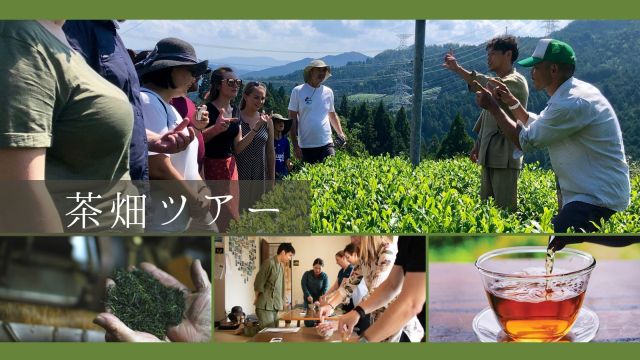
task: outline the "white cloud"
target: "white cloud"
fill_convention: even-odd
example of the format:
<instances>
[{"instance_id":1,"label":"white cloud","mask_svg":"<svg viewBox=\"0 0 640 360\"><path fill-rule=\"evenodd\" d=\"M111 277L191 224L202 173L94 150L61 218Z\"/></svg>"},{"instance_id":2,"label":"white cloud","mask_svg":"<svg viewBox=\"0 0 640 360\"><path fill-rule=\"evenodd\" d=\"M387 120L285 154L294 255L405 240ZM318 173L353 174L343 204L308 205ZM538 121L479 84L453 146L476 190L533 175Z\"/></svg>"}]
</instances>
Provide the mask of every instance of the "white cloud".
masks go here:
<instances>
[{"instance_id":1,"label":"white cloud","mask_svg":"<svg viewBox=\"0 0 640 360\"><path fill-rule=\"evenodd\" d=\"M162 38L171 36L181 38L194 44L199 57L203 58L267 56L279 59L296 60L306 57L319 57L337 52L360 51L372 56L382 50L396 48L400 42L396 34L414 32L415 21L409 20L345 20L339 21L297 20L131 20L121 25L121 32L126 45L135 49L151 48ZM529 20L427 20L426 39L427 44L461 43L478 44L505 32L506 27L511 34L521 36L541 36L545 33L543 21ZM559 27L565 26L569 21L559 21ZM228 47L254 50L228 49Z\"/></svg>"}]
</instances>

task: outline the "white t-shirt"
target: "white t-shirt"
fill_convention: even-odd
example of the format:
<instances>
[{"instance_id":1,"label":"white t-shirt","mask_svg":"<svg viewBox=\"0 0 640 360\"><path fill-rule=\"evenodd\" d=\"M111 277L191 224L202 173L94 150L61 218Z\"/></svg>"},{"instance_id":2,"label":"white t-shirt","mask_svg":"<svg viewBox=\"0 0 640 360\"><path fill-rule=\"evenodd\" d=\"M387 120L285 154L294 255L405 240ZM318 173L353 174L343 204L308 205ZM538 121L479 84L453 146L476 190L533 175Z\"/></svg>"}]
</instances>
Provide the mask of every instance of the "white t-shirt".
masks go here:
<instances>
[{"instance_id":1,"label":"white t-shirt","mask_svg":"<svg viewBox=\"0 0 640 360\"><path fill-rule=\"evenodd\" d=\"M143 87L140 96L145 128L157 134L161 135L174 128L183 121L179 113L171 104L167 103L156 93ZM169 157L174 168L187 180L201 180L198 170L197 156L198 154L198 141L192 141L185 150L175 154L163 154ZM184 128L183 133L188 135L188 129ZM155 152L149 151L149 155L158 155Z\"/></svg>"},{"instance_id":2,"label":"white t-shirt","mask_svg":"<svg viewBox=\"0 0 640 360\"><path fill-rule=\"evenodd\" d=\"M323 85L317 88L313 88L309 84L305 83L294 88L291 94L288 110L298 112L298 143L301 148L311 148L324 146L332 142L331 131L331 127L329 119L329 113L335 112L333 91L329 88Z\"/></svg>"},{"instance_id":3,"label":"white t-shirt","mask_svg":"<svg viewBox=\"0 0 640 360\"><path fill-rule=\"evenodd\" d=\"M184 209L176 216L178 210L181 204L181 200L173 198L161 191L152 194L154 203L151 219L146 225L146 231L155 232L165 232L172 233L185 231L190 223L189 211ZM142 88L140 94L141 105L145 124L145 128L157 134L161 135L174 128L183 121L181 116L173 106L165 101L156 93L146 88ZM174 154L161 154L169 158L174 168L187 180L200 180L197 161L198 141L193 140L185 150ZM169 205L171 201L175 202L173 206L162 206L162 201ZM148 156L160 154L150 151ZM184 128L183 133L188 134L188 129ZM190 186L195 186L195 182L190 182Z\"/></svg>"}]
</instances>

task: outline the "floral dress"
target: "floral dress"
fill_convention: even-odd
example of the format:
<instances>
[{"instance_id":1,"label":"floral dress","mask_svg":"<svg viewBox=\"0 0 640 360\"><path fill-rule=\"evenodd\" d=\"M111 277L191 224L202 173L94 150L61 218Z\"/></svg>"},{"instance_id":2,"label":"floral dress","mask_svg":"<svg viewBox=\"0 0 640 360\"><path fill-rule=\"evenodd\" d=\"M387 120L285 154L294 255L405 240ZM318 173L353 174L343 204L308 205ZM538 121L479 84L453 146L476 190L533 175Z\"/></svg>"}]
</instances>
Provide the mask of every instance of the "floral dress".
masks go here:
<instances>
[{"instance_id":1,"label":"floral dress","mask_svg":"<svg viewBox=\"0 0 640 360\"><path fill-rule=\"evenodd\" d=\"M366 285L369 290L368 294L364 297L363 301L371 295L388 277L393 267L397 253L397 244L394 242L383 242L376 251L376 257L375 262L367 264L359 264L355 266L350 276L348 281L344 282L337 290L342 297L343 302L348 301L359 284L364 280ZM399 332L384 340L386 342L399 342L402 332L406 334L412 342L420 342L424 335L424 330L420 324L416 316L413 316ZM380 318L389 305L398 298L396 297L386 305L377 309L370 314L371 324Z\"/></svg>"}]
</instances>

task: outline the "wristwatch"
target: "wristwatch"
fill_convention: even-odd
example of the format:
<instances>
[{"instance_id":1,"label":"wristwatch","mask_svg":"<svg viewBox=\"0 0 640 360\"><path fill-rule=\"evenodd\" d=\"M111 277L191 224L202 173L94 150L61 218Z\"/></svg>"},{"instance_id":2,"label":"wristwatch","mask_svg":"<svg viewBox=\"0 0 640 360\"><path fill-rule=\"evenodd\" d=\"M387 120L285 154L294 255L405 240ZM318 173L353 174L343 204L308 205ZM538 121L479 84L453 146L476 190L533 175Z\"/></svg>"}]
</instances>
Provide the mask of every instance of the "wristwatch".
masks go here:
<instances>
[{"instance_id":1,"label":"wristwatch","mask_svg":"<svg viewBox=\"0 0 640 360\"><path fill-rule=\"evenodd\" d=\"M521 105L519 101L516 101L516 103L514 105L508 106L509 110L514 110L518 109L519 106L520 108L520 104Z\"/></svg>"},{"instance_id":2,"label":"wristwatch","mask_svg":"<svg viewBox=\"0 0 640 360\"><path fill-rule=\"evenodd\" d=\"M366 313L362 307L358 305L358 306L355 307L354 310L355 311L357 312L360 318L364 318L366 315Z\"/></svg>"}]
</instances>

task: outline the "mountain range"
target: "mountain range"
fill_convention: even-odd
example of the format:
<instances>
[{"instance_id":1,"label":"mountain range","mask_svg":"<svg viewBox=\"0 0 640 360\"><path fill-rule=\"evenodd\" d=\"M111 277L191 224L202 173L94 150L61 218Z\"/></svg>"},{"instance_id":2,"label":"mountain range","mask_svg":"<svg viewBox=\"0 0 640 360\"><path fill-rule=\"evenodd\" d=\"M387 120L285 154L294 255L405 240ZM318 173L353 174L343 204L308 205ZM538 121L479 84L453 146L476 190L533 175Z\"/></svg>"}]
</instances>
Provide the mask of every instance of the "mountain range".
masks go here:
<instances>
[{"instance_id":1,"label":"mountain range","mask_svg":"<svg viewBox=\"0 0 640 360\"><path fill-rule=\"evenodd\" d=\"M271 67L261 70L254 71L243 74L243 77L250 79L258 79L258 80L272 77L286 75L303 69L315 58L306 58L278 66ZM320 59L332 67L340 67L355 62L363 62L370 58L363 54L356 52L341 53L343 54L325 56Z\"/></svg>"}]
</instances>

